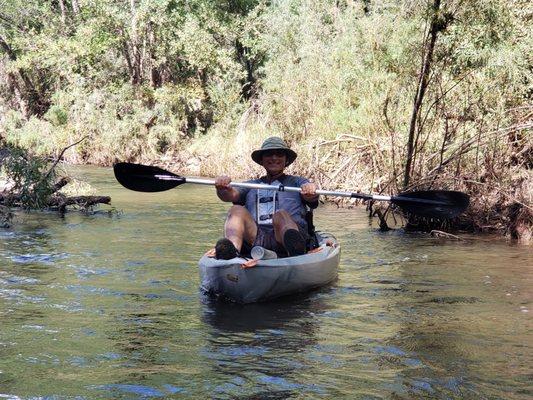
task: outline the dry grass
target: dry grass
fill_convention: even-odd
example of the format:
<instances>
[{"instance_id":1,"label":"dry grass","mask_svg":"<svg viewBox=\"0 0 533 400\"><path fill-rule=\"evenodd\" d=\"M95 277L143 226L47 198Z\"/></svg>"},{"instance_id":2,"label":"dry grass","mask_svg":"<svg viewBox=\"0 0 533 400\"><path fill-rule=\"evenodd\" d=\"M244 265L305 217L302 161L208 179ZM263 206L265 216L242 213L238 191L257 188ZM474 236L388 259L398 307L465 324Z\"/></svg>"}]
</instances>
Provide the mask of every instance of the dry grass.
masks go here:
<instances>
[{"instance_id":1,"label":"dry grass","mask_svg":"<svg viewBox=\"0 0 533 400\"><path fill-rule=\"evenodd\" d=\"M180 172L212 177L225 174L238 181L259 176L265 171L251 160L250 155L253 150L259 148L264 138L276 134L283 137L299 155L297 161L287 169L288 173L305 176L314 180L321 189L393 194L399 193L402 173L403 146L401 140L394 141L394 134L380 136L371 132L362 135L342 134L330 139L320 139L318 134L310 133L307 138L296 138L278 133L277 129L271 127L264 115L247 112L232 132L224 134L218 133L203 137L191 142L187 149L166 160L166 165ZM448 148L444 153L438 146L429 146L418 154L417 168L410 190L436 189L459 190L471 194L471 205L467 213L457 220L444 223L447 230L459 229L477 232L495 232L528 243L531 239L533 220L532 214L533 176L531 172L531 124L528 119L530 108L523 108L521 113L516 115L515 123L508 128L476 133ZM329 199L348 206L356 201L344 199ZM428 230L441 228L443 224L424 226Z\"/></svg>"}]
</instances>

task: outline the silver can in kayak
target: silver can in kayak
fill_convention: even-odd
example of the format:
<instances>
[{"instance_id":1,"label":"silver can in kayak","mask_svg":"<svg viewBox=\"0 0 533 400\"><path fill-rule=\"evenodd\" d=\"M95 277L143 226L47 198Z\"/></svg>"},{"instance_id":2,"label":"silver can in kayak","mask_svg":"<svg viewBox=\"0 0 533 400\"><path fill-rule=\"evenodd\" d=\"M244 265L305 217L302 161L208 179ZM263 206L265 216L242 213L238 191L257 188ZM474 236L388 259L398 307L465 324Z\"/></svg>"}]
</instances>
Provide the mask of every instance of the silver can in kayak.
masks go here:
<instances>
[{"instance_id":1,"label":"silver can in kayak","mask_svg":"<svg viewBox=\"0 0 533 400\"><path fill-rule=\"evenodd\" d=\"M236 258L229 260L220 260L204 255L199 262L201 289L206 293L227 300L243 303L261 302L284 296L303 292L329 284L337 278L341 249L337 241L332 235L325 233L317 233L319 247L311 252L301 256L282 258L258 260L256 265L247 268L247 260L243 258Z\"/></svg>"}]
</instances>

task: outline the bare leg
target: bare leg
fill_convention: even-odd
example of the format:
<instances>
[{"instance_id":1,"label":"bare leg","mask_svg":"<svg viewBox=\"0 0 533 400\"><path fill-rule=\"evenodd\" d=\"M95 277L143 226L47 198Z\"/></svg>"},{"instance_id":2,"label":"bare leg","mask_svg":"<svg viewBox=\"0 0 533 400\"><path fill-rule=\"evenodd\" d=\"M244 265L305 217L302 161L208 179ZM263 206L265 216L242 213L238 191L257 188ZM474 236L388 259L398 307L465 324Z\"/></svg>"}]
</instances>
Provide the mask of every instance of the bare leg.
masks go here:
<instances>
[{"instance_id":1,"label":"bare leg","mask_svg":"<svg viewBox=\"0 0 533 400\"><path fill-rule=\"evenodd\" d=\"M283 244L283 238L286 231L290 229L298 230L298 225L294 221L288 212L284 210L280 210L273 215L273 223L275 238L278 243Z\"/></svg>"},{"instance_id":2,"label":"bare leg","mask_svg":"<svg viewBox=\"0 0 533 400\"><path fill-rule=\"evenodd\" d=\"M239 252L242 250L243 240L252 245L257 235L257 226L251 215L245 207L237 205L233 205L230 209L225 223L224 230L225 237L231 241Z\"/></svg>"},{"instance_id":3,"label":"bare leg","mask_svg":"<svg viewBox=\"0 0 533 400\"><path fill-rule=\"evenodd\" d=\"M286 211L280 210L274 214L273 219L274 232L276 241L283 245L289 256L296 256L305 254L306 250L306 241L304 237L300 232L296 223Z\"/></svg>"}]
</instances>

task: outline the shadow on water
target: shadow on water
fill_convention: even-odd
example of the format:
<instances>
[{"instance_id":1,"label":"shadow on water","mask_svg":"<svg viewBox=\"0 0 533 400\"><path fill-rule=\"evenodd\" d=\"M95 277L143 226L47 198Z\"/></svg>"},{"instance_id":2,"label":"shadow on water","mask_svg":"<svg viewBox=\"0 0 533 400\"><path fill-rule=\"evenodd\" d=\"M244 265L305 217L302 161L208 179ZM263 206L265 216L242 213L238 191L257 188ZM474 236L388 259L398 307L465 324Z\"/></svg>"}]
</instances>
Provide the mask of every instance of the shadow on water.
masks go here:
<instances>
[{"instance_id":1,"label":"shadow on water","mask_svg":"<svg viewBox=\"0 0 533 400\"><path fill-rule=\"evenodd\" d=\"M218 398L247 399L285 399L299 396L303 393L320 392L320 388L298 383L298 379L295 375L306 370L305 350L317 345L320 325L317 315L327 311L331 308L322 294L330 289L324 288L304 295L293 296L266 303L240 304L219 302L208 299L204 300L202 319L210 328L204 355L209 361L214 375L227 377L227 381L219 382L211 388Z\"/></svg>"},{"instance_id":2,"label":"shadow on water","mask_svg":"<svg viewBox=\"0 0 533 400\"><path fill-rule=\"evenodd\" d=\"M322 299L316 299L316 293L323 292L330 288L326 288L319 291L314 291L310 293L286 297L279 299L263 303L242 304L212 300L207 298L203 299L204 306L203 315L203 321L208 323L214 329L226 332L255 332L259 330L283 328L289 323L298 322L303 319L308 318L311 314L329 309Z\"/></svg>"}]
</instances>

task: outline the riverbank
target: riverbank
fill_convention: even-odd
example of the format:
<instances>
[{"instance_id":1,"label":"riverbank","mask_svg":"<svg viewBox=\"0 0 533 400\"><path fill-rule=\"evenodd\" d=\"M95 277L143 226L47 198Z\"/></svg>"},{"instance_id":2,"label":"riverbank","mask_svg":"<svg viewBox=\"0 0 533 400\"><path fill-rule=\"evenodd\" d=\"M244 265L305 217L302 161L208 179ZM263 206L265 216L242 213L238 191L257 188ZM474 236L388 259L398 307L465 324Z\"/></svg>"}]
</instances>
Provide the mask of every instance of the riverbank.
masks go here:
<instances>
[{"instance_id":1,"label":"riverbank","mask_svg":"<svg viewBox=\"0 0 533 400\"><path fill-rule=\"evenodd\" d=\"M506 237L526 245L532 243L533 215L531 207L533 190L532 170L524 169L507 170L508 175L504 175L505 179L487 176L476 179L471 170L464 171L458 174L444 174L437 179L430 180L423 176L412 185L411 190L437 189L444 190L457 190L467 193L471 199L471 203L467 211L459 217L443 224L417 220L406 221L410 229L421 230L441 229L450 232L463 232L495 234ZM391 179L390 175L355 160L360 156L357 140L352 137L342 136L335 140L312 140L301 143L294 142L290 145L298 154L297 161L287 169L288 173L310 177L321 189L350 191L379 194L396 194L402 191L399 187L387 182ZM116 160L129 161L161 166L178 174L190 176L215 177L222 174L230 175L234 180L244 180L259 177L264 172L262 168L253 162L250 157L251 152L259 147L265 136L237 135L233 137L219 137L211 136L189 141L184 149L151 159L146 157ZM350 207L362 205L359 200L342 198L328 198L327 200L343 207ZM373 205L387 219L388 202Z\"/></svg>"},{"instance_id":2,"label":"riverbank","mask_svg":"<svg viewBox=\"0 0 533 400\"><path fill-rule=\"evenodd\" d=\"M184 12L175 4L147 1L140 7L119 3L83 4L83 11L28 2L28 15L10 11L12 20L20 20L18 26L40 26L36 29L18 29L2 40L0 68L0 141L26 149L29 155L80 164L109 165L121 160L161 165L183 173L206 176L227 174L239 180L259 175L262 171L247 157L267 136L282 135L299 154L298 162L288 171L313 178L323 188L391 194L412 190L437 189L461 190L472 196L472 205L463 218L448 225L448 229L465 229L475 232L495 232L526 242L531 241L532 211L533 113L529 23L531 12L521 1L470 1L453 8L436 0L430 8L422 4L322 1L244 2L229 8L223 3L205 2ZM62 153L67 147L85 138L82 142Z\"/></svg>"},{"instance_id":3,"label":"riverbank","mask_svg":"<svg viewBox=\"0 0 533 400\"><path fill-rule=\"evenodd\" d=\"M471 197L471 203L467 211L459 217L443 224L417 220L405 221L409 229L428 230L437 229L453 232L489 233L504 236L523 244L532 243L533 220L532 205L533 181L530 169L513 170L508 170L505 179L487 176L476 179L470 170L455 174L443 174L436 179L421 178L414 181L411 190L437 189L463 191ZM309 177L322 189L349 191L378 194L396 194L403 191L391 181L390 173L363 162L364 158L360 152L362 140L353 136L343 135L334 140L311 140L291 143L291 147L298 153L297 161L287 169L287 173ZM231 176L235 181L260 177L264 170L250 159L251 152L260 146L266 135L250 135L238 134L232 137L212 135L186 141L180 149L153 157L146 156L121 158L116 157L114 161L128 161L160 166L181 175L190 176L215 177L223 174ZM63 161L80 165L79 151L74 147L64 152ZM327 201L333 202L342 207L351 207L361 205L360 200L341 198L328 198ZM374 205L372 214L390 218L388 203Z\"/></svg>"},{"instance_id":4,"label":"riverbank","mask_svg":"<svg viewBox=\"0 0 533 400\"><path fill-rule=\"evenodd\" d=\"M507 171L508 175L487 176L476 179L471 170L466 170L456 174L445 174L435 179L425 176L415 181L410 189L415 190L431 189L456 190L467 193L471 199L471 203L466 213L453 221L447 221L443 226L444 230L499 234L525 244L532 244L533 222L533 175L531 170L517 168ZM321 189L352 191L365 193L396 194L402 190L390 182L392 177L380 169L355 161L360 155L357 139L349 136L342 136L335 140L314 140L299 144L293 142L292 147L299 155L297 161L287 169L288 173L310 177ZM252 162L249 155L260 146L261 138L250 140L237 136L231 139L225 139L222 143L207 139L191 143L190 147L174 156L153 161L179 174L214 177L220 174L227 174L236 179L247 179L260 176L263 172L261 167ZM353 199L327 199L340 205L349 207L361 203ZM424 224L417 221L421 229ZM439 225L428 225L434 228Z\"/></svg>"},{"instance_id":5,"label":"riverbank","mask_svg":"<svg viewBox=\"0 0 533 400\"><path fill-rule=\"evenodd\" d=\"M428 189L455 190L467 193L471 198L470 206L465 214L451 221L436 225L427 221L408 221L409 228L426 230L437 229L452 232L460 231L497 234L528 245L532 242L533 220L532 204L533 186L533 174L527 163L527 145L522 148L522 159L515 158L515 164L504 159L513 160L512 147L499 155L499 159L481 163L472 161L464 162L469 155L486 150L483 146L476 146L473 152L465 152L461 164L446 163L436 174L434 169L426 168L414 177L408 190L424 190ZM250 159L250 155L268 135L278 133L259 123L259 115L255 115L233 132L222 132L215 130L208 135L182 140L177 147L162 153L143 152L130 154L123 152L113 153L113 149L105 150L89 140L67 149L53 149L52 153L61 154L64 162L75 164L93 164L107 166L119 161L128 161L161 166L181 175L212 177L224 174L230 176L235 180L244 180L259 177L264 171ZM395 159L401 161L403 152L400 146L393 147L385 142L378 145L369 137L344 134L330 139L315 137L298 139L286 137L291 146L298 154L297 161L287 169L288 173L309 177L322 189L393 195L404 191L398 178L401 174L401 166L394 166ZM357 206L359 202L354 199L327 199L343 207ZM387 220L388 203L373 205ZM496 162L500 165L500 169L487 169Z\"/></svg>"}]
</instances>

